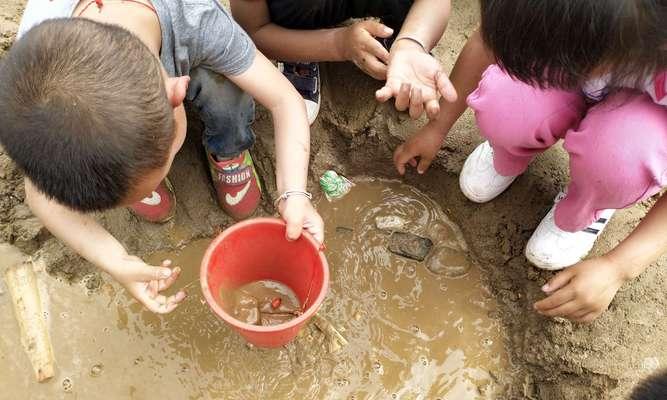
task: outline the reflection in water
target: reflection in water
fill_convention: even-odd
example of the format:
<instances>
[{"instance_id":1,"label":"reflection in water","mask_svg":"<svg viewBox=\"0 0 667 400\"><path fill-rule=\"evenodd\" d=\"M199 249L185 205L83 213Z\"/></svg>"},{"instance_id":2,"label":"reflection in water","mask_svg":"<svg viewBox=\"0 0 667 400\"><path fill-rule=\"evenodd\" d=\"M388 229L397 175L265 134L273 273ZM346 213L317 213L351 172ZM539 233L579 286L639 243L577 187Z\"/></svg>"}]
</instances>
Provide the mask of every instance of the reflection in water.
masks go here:
<instances>
[{"instance_id":1,"label":"reflection in water","mask_svg":"<svg viewBox=\"0 0 667 400\"><path fill-rule=\"evenodd\" d=\"M168 256L185 269L180 284L187 287L189 298L174 312L166 317L151 314L129 299L116 284L104 284L102 292L88 297L80 286L69 287L49 278L51 327L58 364L57 377L43 386L34 383L20 346L8 296L0 294L0 325L7 328L0 337L0 363L10 367L0 375L0 386L10 398L25 398L26 387L33 399L145 399L149 398L190 399L492 399L507 363L498 324L486 316L496 305L481 286L478 270L467 262L466 247L458 231L436 204L418 191L400 183L371 181L358 183L344 199L331 203L321 199L318 205L327 225L327 256L331 270L331 290L319 313L335 325L350 343L335 354L329 351L326 337L312 324L302 331L296 341L283 349L267 350L253 348L213 315L201 296L197 273L208 240L196 241L175 252L154 254L148 260L155 263ZM408 222L403 230L434 240L430 256L422 263L396 256L386 250L389 233L377 230L374 223L378 216L398 216Z\"/></svg>"}]
</instances>

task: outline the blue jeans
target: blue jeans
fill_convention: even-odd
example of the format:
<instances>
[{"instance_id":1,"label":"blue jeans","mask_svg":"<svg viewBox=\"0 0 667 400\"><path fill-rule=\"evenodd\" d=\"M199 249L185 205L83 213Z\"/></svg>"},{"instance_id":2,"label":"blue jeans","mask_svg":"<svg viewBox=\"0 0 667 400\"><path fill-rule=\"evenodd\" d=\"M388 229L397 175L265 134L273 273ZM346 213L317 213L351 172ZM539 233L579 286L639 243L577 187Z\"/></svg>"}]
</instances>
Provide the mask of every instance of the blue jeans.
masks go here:
<instances>
[{"instance_id":1,"label":"blue jeans","mask_svg":"<svg viewBox=\"0 0 667 400\"><path fill-rule=\"evenodd\" d=\"M207 151L222 158L233 157L250 148L254 144L255 136L251 127L254 120L255 107L253 99L228 79L221 75L204 68L200 67L191 71L190 75L191 79L187 94L187 98L199 113L202 122L204 126L203 137L203 143Z\"/></svg>"}]
</instances>

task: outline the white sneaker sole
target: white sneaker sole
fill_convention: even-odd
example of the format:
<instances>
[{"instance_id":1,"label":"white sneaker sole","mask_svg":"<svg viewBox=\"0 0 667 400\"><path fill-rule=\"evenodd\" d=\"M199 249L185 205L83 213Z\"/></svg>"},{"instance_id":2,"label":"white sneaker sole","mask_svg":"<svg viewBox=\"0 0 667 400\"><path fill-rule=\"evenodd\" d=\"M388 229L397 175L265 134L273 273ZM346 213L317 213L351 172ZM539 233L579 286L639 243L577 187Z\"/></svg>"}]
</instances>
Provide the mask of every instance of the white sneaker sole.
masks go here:
<instances>
[{"instance_id":1,"label":"white sneaker sole","mask_svg":"<svg viewBox=\"0 0 667 400\"><path fill-rule=\"evenodd\" d=\"M308 121L309 125L312 125L315 121L316 120L319 113L321 100L321 95L322 94L318 95L318 99L317 103L309 100L304 99L304 102L306 106L307 116Z\"/></svg>"},{"instance_id":2,"label":"white sneaker sole","mask_svg":"<svg viewBox=\"0 0 667 400\"><path fill-rule=\"evenodd\" d=\"M464 195L470 200L477 203L485 203L495 198L501 194L515 181L518 176L508 177L502 176L496 172L494 166L487 164L493 160L479 160L483 157L488 157L491 150L487 141L481 144L469 155L464 164L459 177L459 186ZM486 176L488 184L481 183L479 177ZM485 163L482 171L480 171L479 163ZM504 180L497 184L493 184L499 179ZM490 157L493 157L491 152Z\"/></svg>"},{"instance_id":3,"label":"white sneaker sole","mask_svg":"<svg viewBox=\"0 0 667 400\"><path fill-rule=\"evenodd\" d=\"M601 213L600 219L592 224L584 230L577 232L566 232L557 227L554 220L555 204L540 223L527 243L525 253L527 259L538 268L546 270L560 270L575 265L585 258L593 248L597 240L607 225L615 210L606 210Z\"/></svg>"}]
</instances>

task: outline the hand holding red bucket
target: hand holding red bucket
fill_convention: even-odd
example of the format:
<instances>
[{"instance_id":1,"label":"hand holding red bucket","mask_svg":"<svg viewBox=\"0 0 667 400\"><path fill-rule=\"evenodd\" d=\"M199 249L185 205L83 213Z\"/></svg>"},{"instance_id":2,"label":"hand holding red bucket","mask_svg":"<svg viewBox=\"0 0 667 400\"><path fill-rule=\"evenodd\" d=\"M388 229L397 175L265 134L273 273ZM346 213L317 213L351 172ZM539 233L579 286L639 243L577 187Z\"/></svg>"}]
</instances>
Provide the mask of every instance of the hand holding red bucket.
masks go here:
<instances>
[{"instance_id":1,"label":"hand holding red bucket","mask_svg":"<svg viewBox=\"0 0 667 400\"><path fill-rule=\"evenodd\" d=\"M224 231L213 241L207 250L202 261L200 275L203 294L208 304L218 317L229 324L249 342L260 347L280 347L294 339L303 325L317 312L328 290L329 280L328 264L319 244L306 232L296 241L288 241L285 237L285 224L282 220L271 218L258 218L237 223ZM226 311L220 293L225 290L232 291L244 285L260 280L270 280L279 282L289 287L296 295L300 301L302 314L287 322L271 326L261 326L249 324L239 320Z\"/></svg>"}]
</instances>

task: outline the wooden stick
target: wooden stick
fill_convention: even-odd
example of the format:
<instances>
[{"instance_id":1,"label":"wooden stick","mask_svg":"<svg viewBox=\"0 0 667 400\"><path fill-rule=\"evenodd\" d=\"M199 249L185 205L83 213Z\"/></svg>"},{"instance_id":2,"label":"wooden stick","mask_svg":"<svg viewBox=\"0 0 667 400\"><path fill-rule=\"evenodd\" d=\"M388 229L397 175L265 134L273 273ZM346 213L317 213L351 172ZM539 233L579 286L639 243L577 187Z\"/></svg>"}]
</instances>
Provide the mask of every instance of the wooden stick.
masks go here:
<instances>
[{"instance_id":1,"label":"wooden stick","mask_svg":"<svg viewBox=\"0 0 667 400\"><path fill-rule=\"evenodd\" d=\"M337 352L344 347L348 345L348 342L342 334L326 319L318 314L313 315L313 321L316 327L326 335L329 341L329 350L333 353Z\"/></svg>"},{"instance_id":2,"label":"wooden stick","mask_svg":"<svg viewBox=\"0 0 667 400\"><path fill-rule=\"evenodd\" d=\"M33 268L33 263L29 260L24 260L16 264L8 266L5 275L5 281L12 299L16 318L20 329L21 341L25 351L29 358L34 370L36 378L40 383L54 376L55 364L51 340L48 330L37 284L37 278Z\"/></svg>"}]
</instances>

